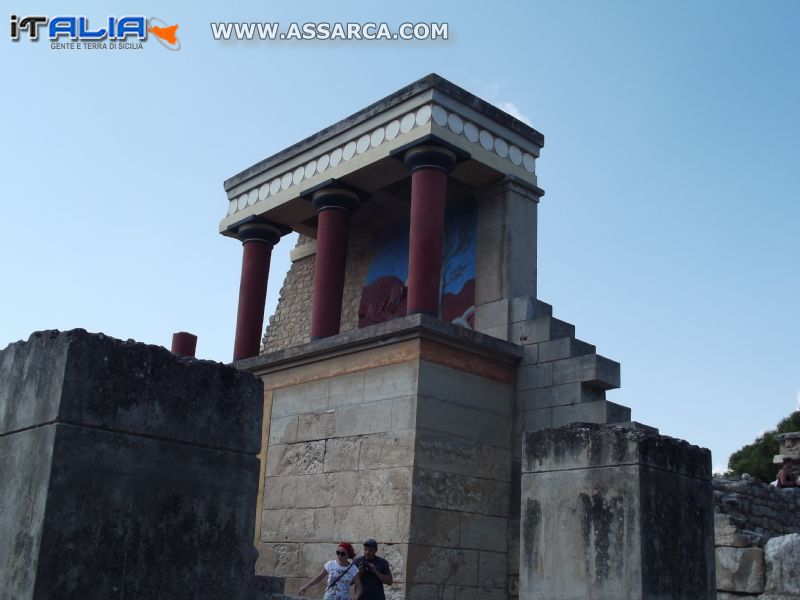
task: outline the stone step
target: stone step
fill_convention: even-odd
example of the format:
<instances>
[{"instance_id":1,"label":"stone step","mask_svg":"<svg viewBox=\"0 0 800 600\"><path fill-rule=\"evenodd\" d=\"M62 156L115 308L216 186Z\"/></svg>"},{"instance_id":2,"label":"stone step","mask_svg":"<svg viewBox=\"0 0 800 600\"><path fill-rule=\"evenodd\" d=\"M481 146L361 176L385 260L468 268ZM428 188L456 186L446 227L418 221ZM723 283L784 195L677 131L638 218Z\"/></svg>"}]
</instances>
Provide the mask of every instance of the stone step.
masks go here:
<instances>
[{"instance_id":1,"label":"stone step","mask_svg":"<svg viewBox=\"0 0 800 600\"><path fill-rule=\"evenodd\" d=\"M559 426L574 422L601 423L599 424L625 422L630 420L631 412L629 408L606 400L599 400L590 402L524 411L520 412L519 417L523 431L530 431Z\"/></svg>"},{"instance_id":2,"label":"stone step","mask_svg":"<svg viewBox=\"0 0 800 600\"><path fill-rule=\"evenodd\" d=\"M552 364L552 384L556 385L574 382L581 382L592 387L606 390L620 387L620 364L597 354L588 355L558 360L548 364Z\"/></svg>"},{"instance_id":3,"label":"stone step","mask_svg":"<svg viewBox=\"0 0 800 600\"><path fill-rule=\"evenodd\" d=\"M591 354L596 353L596 347L573 337L564 337L540 343L538 349L538 362L541 363Z\"/></svg>"},{"instance_id":4,"label":"stone step","mask_svg":"<svg viewBox=\"0 0 800 600\"><path fill-rule=\"evenodd\" d=\"M517 393L517 402L518 410L522 411L596 401L605 399L605 391L585 385L579 381L571 383L526 390Z\"/></svg>"},{"instance_id":5,"label":"stone step","mask_svg":"<svg viewBox=\"0 0 800 600\"><path fill-rule=\"evenodd\" d=\"M511 325L510 337L509 341L525 345L544 342L565 337L575 337L575 326L571 324L549 316L545 316L539 318L518 322Z\"/></svg>"}]
</instances>

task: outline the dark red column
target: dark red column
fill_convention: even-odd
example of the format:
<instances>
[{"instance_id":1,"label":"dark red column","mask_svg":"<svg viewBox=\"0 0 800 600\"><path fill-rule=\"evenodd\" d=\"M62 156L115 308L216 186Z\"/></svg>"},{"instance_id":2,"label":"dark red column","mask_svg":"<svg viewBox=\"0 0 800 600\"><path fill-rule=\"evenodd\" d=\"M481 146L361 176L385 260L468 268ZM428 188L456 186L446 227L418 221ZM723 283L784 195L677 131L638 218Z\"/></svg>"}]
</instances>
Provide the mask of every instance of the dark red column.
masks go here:
<instances>
[{"instance_id":1,"label":"dark red column","mask_svg":"<svg viewBox=\"0 0 800 600\"><path fill-rule=\"evenodd\" d=\"M358 205L358 197L354 192L337 188L327 188L313 193L313 203L318 212L317 245L316 252L312 308L311 339L317 339L339 334L344 286L350 215Z\"/></svg>"},{"instance_id":2,"label":"dark red column","mask_svg":"<svg viewBox=\"0 0 800 600\"><path fill-rule=\"evenodd\" d=\"M172 337L171 352L178 355L189 357L195 357L197 340L197 336L187 332L175 332Z\"/></svg>"},{"instance_id":3,"label":"dark red column","mask_svg":"<svg viewBox=\"0 0 800 600\"><path fill-rule=\"evenodd\" d=\"M433 146L421 146L407 151L404 160L412 179L409 242L409 260L407 314L421 313L433 316L438 316L446 192L448 174L455 164L456 156L448 150Z\"/></svg>"},{"instance_id":4,"label":"dark red column","mask_svg":"<svg viewBox=\"0 0 800 600\"><path fill-rule=\"evenodd\" d=\"M269 269L272 249L280 239L281 231L277 226L264 222L252 222L240 226L237 231L237 237L243 242L243 255L233 361L255 356L259 353L262 334Z\"/></svg>"}]
</instances>

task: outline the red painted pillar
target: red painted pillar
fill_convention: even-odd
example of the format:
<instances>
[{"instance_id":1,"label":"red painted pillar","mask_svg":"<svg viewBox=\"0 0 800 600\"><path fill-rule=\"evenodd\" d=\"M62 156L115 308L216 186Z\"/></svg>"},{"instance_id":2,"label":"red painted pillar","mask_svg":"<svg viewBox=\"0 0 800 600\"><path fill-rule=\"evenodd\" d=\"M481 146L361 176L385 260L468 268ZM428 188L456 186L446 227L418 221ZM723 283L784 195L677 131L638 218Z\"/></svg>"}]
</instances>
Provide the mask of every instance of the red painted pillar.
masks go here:
<instances>
[{"instance_id":1,"label":"red painted pillar","mask_svg":"<svg viewBox=\"0 0 800 600\"><path fill-rule=\"evenodd\" d=\"M269 269L272 249L281 237L281 228L270 223L258 221L244 224L237 229L237 236L243 243L243 255L233 361L255 356L259 353L262 334Z\"/></svg>"},{"instance_id":2,"label":"red painted pillar","mask_svg":"<svg viewBox=\"0 0 800 600\"><path fill-rule=\"evenodd\" d=\"M409 242L409 260L407 314L421 313L433 316L438 316L442 255L447 177L456 160L455 154L443 148L432 146L421 146L409 150L406 154L404 160L412 179Z\"/></svg>"},{"instance_id":3,"label":"red painted pillar","mask_svg":"<svg viewBox=\"0 0 800 600\"><path fill-rule=\"evenodd\" d=\"M178 355L189 357L195 357L197 340L197 336L187 332L175 332L172 337L171 352Z\"/></svg>"},{"instance_id":4,"label":"red painted pillar","mask_svg":"<svg viewBox=\"0 0 800 600\"><path fill-rule=\"evenodd\" d=\"M318 212L317 245L316 251L312 307L311 340L339 334L348 242L350 214L356 209L359 200L357 194L348 190L336 188L327 188L313 193L313 204Z\"/></svg>"}]
</instances>

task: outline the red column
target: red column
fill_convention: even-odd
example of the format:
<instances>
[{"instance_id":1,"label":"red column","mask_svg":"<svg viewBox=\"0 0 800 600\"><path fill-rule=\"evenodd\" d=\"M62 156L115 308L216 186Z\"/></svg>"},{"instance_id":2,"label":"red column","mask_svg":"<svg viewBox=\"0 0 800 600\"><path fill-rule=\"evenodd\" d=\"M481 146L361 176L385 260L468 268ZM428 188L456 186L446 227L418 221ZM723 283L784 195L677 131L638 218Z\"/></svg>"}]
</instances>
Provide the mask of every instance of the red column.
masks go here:
<instances>
[{"instance_id":1,"label":"red column","mask_svg":"<svg viewBox=\"0 0 800 600\"><path fill-rule=\"evenodd\" d=\"M354 192L336 188L327 188L314 193L313 203L318 212L317 243L315 262L314 283L312 307L311 340L339 334L342 303L344 286L350 215L358 205L358 197Z\"/></svg>"},{"instance_id":2,"label":"red column","mask_svg":"<svg viewBox=\"0 0 800 600\"><path fill-rule=\"evenodd\" d=\"M190 357L195 357L197 340L197 336L187 332L178 332L173 334L171 348L171 352L178 355Z\"/></svg>"},{"instance_id":3,"label":"red column","mask_svg":"<svg viewBox=\"0 0 800 600\"><path fill-rule=\"evenodd\" d=\"M443 241L447 175L455 164L455 155L447 149L430 146L421 146L410 150L405 155L405 166L410 170L412 179L409 242L409 260L407 314L421 313L433 316L438 316Z\"/></svg>"},{"instance_id":4,"label":"red column","mask_svg":"<svg viewBox=\"0 0 800 600\"><path fill-rule=\"evenodd\" d=\"M255 356L259 353L262 334L269 269L272 249L279 240L281 235L280 229L272 224L260 222L241 225L236 233L243 244L243 255L233 361Z\"/></svg>"}]
</instances>

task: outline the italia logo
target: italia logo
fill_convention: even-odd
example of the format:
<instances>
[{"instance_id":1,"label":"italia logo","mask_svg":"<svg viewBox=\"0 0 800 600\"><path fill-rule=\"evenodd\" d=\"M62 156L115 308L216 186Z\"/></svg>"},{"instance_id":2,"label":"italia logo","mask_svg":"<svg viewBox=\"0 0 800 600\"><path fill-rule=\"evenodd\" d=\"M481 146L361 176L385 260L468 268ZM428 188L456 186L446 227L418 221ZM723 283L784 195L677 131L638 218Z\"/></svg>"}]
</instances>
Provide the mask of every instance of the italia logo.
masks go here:
<instances>
[{"instance_id":1,"label":"italia logo","mask_svg":"<svg viewBox=\"0 0 800 600\"><path fill-rule=\"evenodd\" d=\"M148 39L148 34L152 34L155 39L169 50L179 50L181 45L177 35L178 24L170 25L158 18L138 16L107 17L101 24L93 25L86 16L63 16L49 17L40 15L20 17L16 15L10 15L10 33L12 41L18 41L24 36L33 41L38 41L41 33L46 33L47 39L53 43L64 42L81 43L108 44L112 49L119 44L140 45Z\"/></svg>"}]
</instances>

